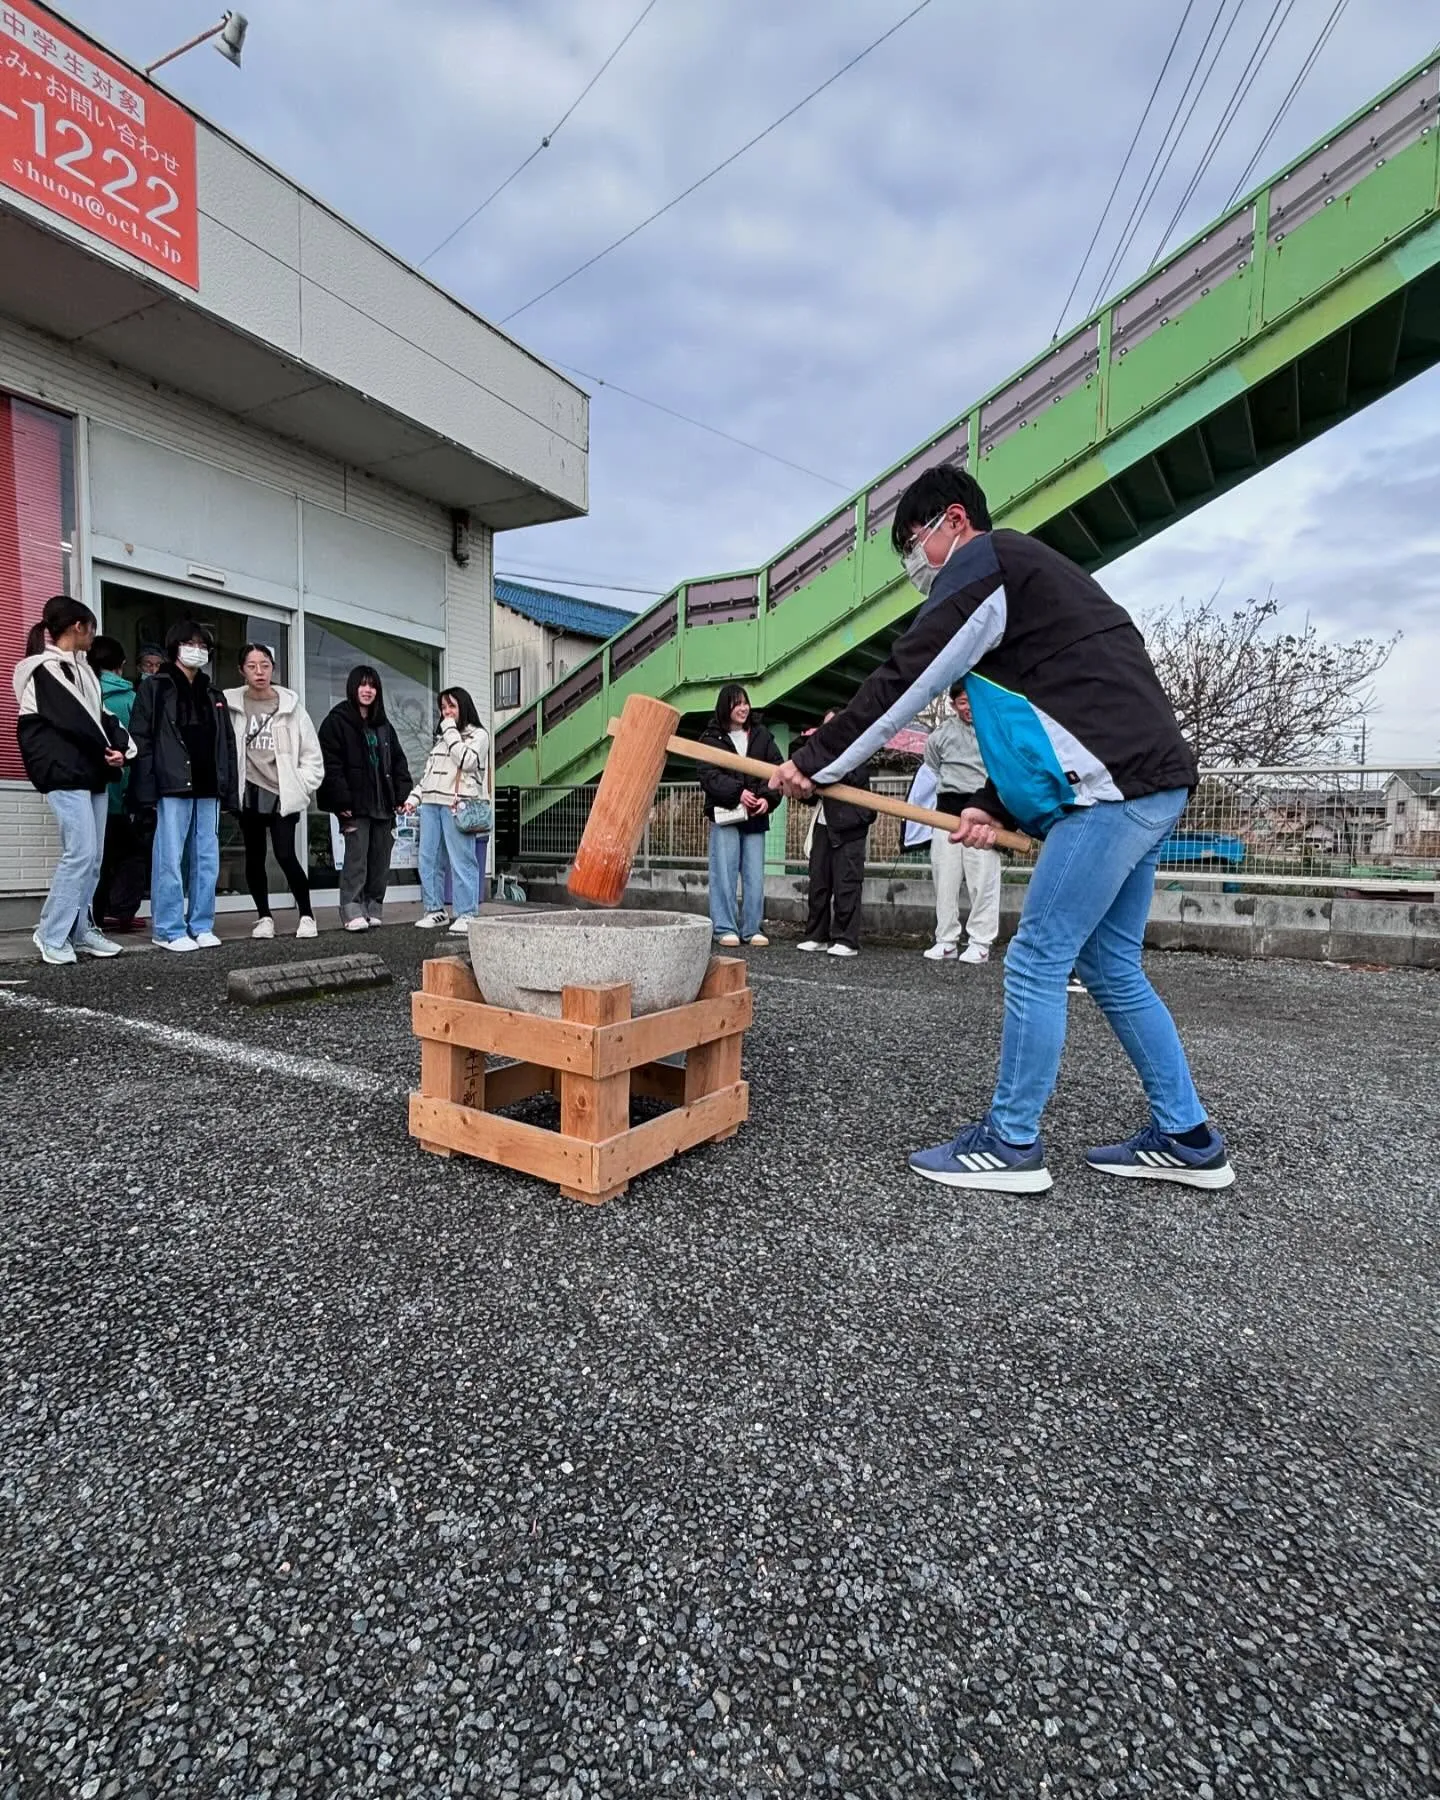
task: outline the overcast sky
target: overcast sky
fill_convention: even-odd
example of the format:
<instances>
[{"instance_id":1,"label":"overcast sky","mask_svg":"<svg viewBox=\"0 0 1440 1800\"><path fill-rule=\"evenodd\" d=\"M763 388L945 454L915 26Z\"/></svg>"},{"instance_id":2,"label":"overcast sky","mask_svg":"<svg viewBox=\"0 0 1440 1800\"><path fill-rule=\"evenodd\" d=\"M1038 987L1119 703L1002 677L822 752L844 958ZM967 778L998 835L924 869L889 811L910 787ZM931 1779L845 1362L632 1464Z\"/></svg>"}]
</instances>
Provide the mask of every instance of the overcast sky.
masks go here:
<instances>
[{"instance_id":1,"label":"overcast sky","mask_svg":"<svg viewBox=\"0 0 1440 1800\"><path fill-rule=\"evenodd\" d=\"M660 0L552 143L426 271L494 321L545 357L604 378L802 465L809 475L767 460L600 387L592 405L591 516L501 538L499 568L663 591L682 578L760 563L1045 346L1185 6L1183 0L933 0L887 42L739 161L625 246L535 306L527 302L703 174L909 12L916 0ZM408 260L421 260L552 128L643 8L644 0L243 0L252 24L242 73L205 48L165 71L174 90ZM1102 579L1133 610L1222 588L1237 600L1271 585L1297 625L1307 613L1333 634L1406 632L1386 675L1372 741L1381 757L1440 759L1434 674L1440 643L1440 375L1430 375L1110 568ZM1434 0L1352 0L1256 172L1276 168L1433 48L1440 27ZM1281 35L1171 238L1199 228L1224 205L1329 12L1333 0L1292 0ZM1147 267L1266 19L1273 0L1224 0L1237 23L1115 286ZM217 16L208 0L69 0L61 9L138 63L150 60ZM1107 252L1219 0L1198 0L1103 248ZM1088 272L1069 317L1080 318L1103 271L1103 254ZM594 598L641 606L641 597L584 590Z\"/></svg>"}]
</instances>

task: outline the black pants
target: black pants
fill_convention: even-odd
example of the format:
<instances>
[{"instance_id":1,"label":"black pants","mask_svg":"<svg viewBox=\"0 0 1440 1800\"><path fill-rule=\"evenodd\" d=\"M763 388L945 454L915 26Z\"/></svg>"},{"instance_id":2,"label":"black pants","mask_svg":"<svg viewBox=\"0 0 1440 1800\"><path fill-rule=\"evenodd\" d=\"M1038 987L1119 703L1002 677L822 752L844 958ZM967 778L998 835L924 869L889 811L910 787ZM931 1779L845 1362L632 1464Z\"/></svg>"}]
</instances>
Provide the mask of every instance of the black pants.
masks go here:
<instances>
[{"instance_id":1,"label":"black pants","mask_svg":"<svg viewBox=\"0 0 1440 1800\"><path fill-rule=\"evenodd\" d=\"M275 855L302 917L311 916L310 887L307 872L296 856L295 843L297 825L305 815L282 815L278 812L264 813L247 807L240 816L245 855L246 883L258 914L262 918L270 915L267 863L267 843L273 846Z\"/></svg>"},{"instance_id":2,"label":"black pants","mask_svg":"<svg viewBox=\"0 0 1440 1800\"><path fill-rule=\"evenodd\" d=\"M342 821L344 857L339 877L339 910L342 921L348 924L352 918L366 918L371 924L380 925L383 902L387 886L394 833L394 817L372 818L357 815Z\"/></svg>"},{"instance_id":3,"label":"black pants","mask_svg":"<svg viewBox=\"0 0 1440 1800\"><path fill-rule=\"evenodd\" d=\"M834 845L824 824L816 824L809 861L809 893L810 909L805 935L810 941L842 943L852 948L859 948L859 931L866 839L864 835Z\"/></svg>"},{"instance_id":4,"label":"black pants","mask_svg":"<svg viewBox=\"0 0 1440 1800\"><path fill-rule=\"evenodd\" d=\"M151 838L126 813L108 814L101 873L92 905L93 920L101 927L106 917L121 921L133 920L148 893L151 850Z\"/></svg>"}]
</instances>

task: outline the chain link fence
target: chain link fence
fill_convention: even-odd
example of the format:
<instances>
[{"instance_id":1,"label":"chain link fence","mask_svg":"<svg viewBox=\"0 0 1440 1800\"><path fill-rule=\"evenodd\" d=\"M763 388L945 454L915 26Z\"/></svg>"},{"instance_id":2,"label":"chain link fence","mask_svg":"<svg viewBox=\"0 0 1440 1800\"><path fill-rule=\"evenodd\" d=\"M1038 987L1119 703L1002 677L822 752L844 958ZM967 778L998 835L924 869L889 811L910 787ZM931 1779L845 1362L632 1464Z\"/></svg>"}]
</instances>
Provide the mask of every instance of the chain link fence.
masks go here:
<instances>
[{"instance_id":1,"label":"chain link fence","mask_svg":"<svg viewBox=\"0 0 1440 1800\"><path fill-rule=\"evenodd\" d=\"M1379 881L1440 882L1440 770L1395 770L1353 766L1254 770L1206 769L1181 821L1162 851L1160 871L1170 877L1188 872L1265 881ZM636 868L704 867L708 855L702 793L694 783L662 784L636 858ZM521 862L569 864L576 852L595 790L593 783L582 787L539 787L522 790ZM902 821L879 814L868 838L867 865L878 872L904 861L928 869L927 849L902 852ZM785 864L803 869L813 807L791 803L785 810ZM873 789L903 798L911 785L905 776L880 776Z\"/></svg>"}]
</instances>

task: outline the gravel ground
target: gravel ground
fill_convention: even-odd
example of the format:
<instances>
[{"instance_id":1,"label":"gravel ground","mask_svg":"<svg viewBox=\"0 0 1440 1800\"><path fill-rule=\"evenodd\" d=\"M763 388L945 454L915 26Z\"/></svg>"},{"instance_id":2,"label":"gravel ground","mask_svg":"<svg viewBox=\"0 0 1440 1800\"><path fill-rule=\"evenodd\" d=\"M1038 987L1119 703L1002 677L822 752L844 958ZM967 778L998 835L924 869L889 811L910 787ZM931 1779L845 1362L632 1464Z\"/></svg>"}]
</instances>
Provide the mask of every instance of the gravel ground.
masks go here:
<instances>
[{"instance_id":1,"label":"gravel ground","mask_svg":"<svg viewBox=\"0 0 1440 1800\"><path fill-rule=\"evenodd\" d=\"M172 1796L846 1795L1387 1797L1433 1795L1440 1752L1436 1461L1436 977L1155 956L1242 1180L1222 1196L1106 1182L1078 1166L1084 1147L1139 1124L1138 1089L1088 999L1075 1000L1063 1082L1046 1124L1055 1192L1037 1199L958 1195L908 1177L902 1153L971 1119L986 1100L998 1029L1000 968L938 967L891 949L845 964L756 952L757 1023L746 1049L753 1118L735 1141L689 1154L598 1211L485 1165L430 1159L407 1140L400 1096L417 1068L406 1002L424 945L400 927L367 938L394 966L396 989L261 1013L224 1003L224 970L298 952L286 943L47 972L0 991L0 1063L6 1071L0 1301L0 1796L167 1800ZM16 995L187 1030L199 1040L142 1033Z\"/></svg>"}]
</instances>

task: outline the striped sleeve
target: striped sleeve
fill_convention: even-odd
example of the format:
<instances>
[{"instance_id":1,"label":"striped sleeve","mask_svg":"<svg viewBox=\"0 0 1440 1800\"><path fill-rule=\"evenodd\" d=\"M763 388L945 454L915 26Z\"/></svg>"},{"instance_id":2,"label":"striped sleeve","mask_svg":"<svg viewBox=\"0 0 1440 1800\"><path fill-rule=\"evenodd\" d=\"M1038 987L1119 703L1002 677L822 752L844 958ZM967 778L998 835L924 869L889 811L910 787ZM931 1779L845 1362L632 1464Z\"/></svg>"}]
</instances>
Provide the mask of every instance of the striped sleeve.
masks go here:
<instances>
[{"instance_id":1,"label":"striped sleeve","mask_svg":"<svg viewBox=\"0 0 1440 1800\"><path fill-rule=\"evenodd\" d=\"M834 783L873 755L937 695L946 692L1000 642L1006 629L1007 605L1004 585L993 575L974 585L955 591L923 608L906 632L897 640L885 662L866 679L846 708L818 730L793 755L795 766L819 785Z\"/></svg>"}]
</instances>

